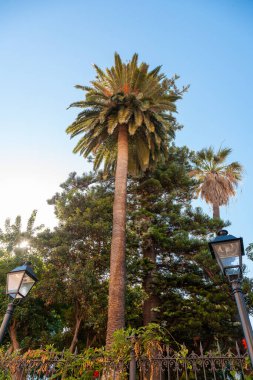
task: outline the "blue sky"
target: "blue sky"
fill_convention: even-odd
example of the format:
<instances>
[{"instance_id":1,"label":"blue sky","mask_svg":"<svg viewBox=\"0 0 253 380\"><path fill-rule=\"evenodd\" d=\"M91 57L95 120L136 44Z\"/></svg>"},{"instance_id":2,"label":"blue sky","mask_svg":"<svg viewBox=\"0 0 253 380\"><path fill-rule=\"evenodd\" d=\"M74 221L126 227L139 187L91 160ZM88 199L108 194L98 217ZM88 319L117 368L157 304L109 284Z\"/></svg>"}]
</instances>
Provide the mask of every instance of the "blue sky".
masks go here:
<instances>
[{"instance_id":1,"label":"blue sky","mask_svg":"<svg viewBox=\"0 0 253 380\"><path fill-rule=\"evenodd\" d=\"M0 178L1 182L0 201L0 227L6 218L20 214L26 219L35 208L39 210L38 221L50 226L54 226L53 209L46 202L58 189L59 184L65 180L71 171L83 172L88 169L87 163L80 157L72 154L74 144L65 133L65 129L78 112L66 109L71 102L81 99L82 93L73 88L75 84L87 84L94 76L92 62L104 67L112 65L114 52L118 51L124 60L129 59L134 52L138 52L140 59L146 61L153 67L162 64L164 72L169 76L175 73L180 75L179 85L190 84L189 91L179 105L178 120L184 124L184 129L178 133L176 141L180 146L186 144L192 149L197 150L210 145L218 149L221 145L233 148L232 160L238 160L245 168L244 178L236 198L231 201L229 206L222 209L222 217L231 221L230 233L243 237L246 245L253 241L251 219L253 206L252 193L253 185L252 148L253 58L252 42L253 38L253 2L244 0L166 0L130 0L126 1L106 0L53 0L34 1L2 0L0 4L0 124L1 128L0 151ZM210 208L201 203L205 211L211 214Z\"/></svg>"}]
</instances>

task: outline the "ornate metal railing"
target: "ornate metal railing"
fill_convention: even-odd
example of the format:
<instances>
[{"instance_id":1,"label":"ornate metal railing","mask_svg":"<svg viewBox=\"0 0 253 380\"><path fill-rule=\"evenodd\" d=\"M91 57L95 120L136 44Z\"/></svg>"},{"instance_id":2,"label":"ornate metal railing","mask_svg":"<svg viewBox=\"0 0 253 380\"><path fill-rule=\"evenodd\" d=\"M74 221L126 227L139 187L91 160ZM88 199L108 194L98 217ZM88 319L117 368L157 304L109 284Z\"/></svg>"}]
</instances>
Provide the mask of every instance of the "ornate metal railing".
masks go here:
<instances>
[{"instance_id":1,"label":"ornate metal railing","mask_svg":"<svg viewBox=\"0 0 253 380\"><path fill-rule=\"evenodd\" d=\"M0 358L0 380L46 380L53 379L57 380L68 379L80 379L90 380L94 379L113 380L125 379L134 380L248 380L253 379L253 373L250 366L248 357L246 353L241 353L237 343L235 349L231 350L224 354L218 348L216 352L210 352L204 353L201 344L197 354L193 352L188 355L184 355L180 352L173 351L170 347L165 347L164 351L152 356L135 356L134 346L129 359L126 363L110 360L107 358L96 358L96 367L85 365L81 356L68 356L56 354L49 359L44 357L30 359L24 358Z\"/></svg>"},{"instance_id":2,"label":"ornate metal railing","mask_svg":"<svg viewBox=\"0 0 253 380\"><path fill-rule=\"evenodd\" d=\"M139 379L152 380L246 380L253 379L253 373L249 376L250 369L247 354L241 354L237 344L234 353L230 349L225 355L220 352L204 354L202 347L200 346L200 355L193 352L187 356L182 356L172 350L169 349L165 355L159 354L155 357L150 358L144 357L140 358L137 362L137 366L139 374Z\"/></svg>"},{"instance_id":3,"label":"ornate metal railing","mask_svg":"<svg viewBox=\"0 0 253 380\"><path fill-rule=\"evenodd\" d=\"M128 379L129 363L117 362L103 358L99 359L99 370L95 369L91 363L90 367L86 363L84 368L82 361L77 358L79 357L73 355L68 357L60 356L56 353L55 357L51 357L50 359L40 358L36 359L16 358L0 358L0 380L49 380L53 379L58 380L80 379L91 380L96 379L111 380Z\"/></svg>"}]
</instances>

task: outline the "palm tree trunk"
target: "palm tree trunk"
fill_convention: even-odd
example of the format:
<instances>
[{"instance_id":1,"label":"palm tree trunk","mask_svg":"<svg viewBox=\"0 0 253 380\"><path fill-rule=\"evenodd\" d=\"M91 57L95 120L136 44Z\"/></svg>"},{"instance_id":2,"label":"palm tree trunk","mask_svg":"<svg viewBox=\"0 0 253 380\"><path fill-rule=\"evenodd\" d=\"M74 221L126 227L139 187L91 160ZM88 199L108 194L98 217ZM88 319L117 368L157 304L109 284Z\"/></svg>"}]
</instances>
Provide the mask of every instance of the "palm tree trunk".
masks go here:
<instances>
[{"instance_id":1,"label":"palm tree trunk","mask_svg":"<svg viewBox=\"0 0 253 380\"><path fill-rule=\"evenodd\" d=\"M217 204L213 204L213 219L220 219L220 212L219 205Z\"/></svg>"},{"instance_id":2,"label":"palm tree trunk","mask_svg":"<svg viewBox=\"0 0 253 380\"><path fill-rule=\"evenodd\" d=\"M128 137L127 126L121 125L119 128L118 141L117 164L115 178L115 189L113 209L113 226L110 261L110 275L109 292L108 315L106 345L107 349L111 345L114 331L124 327L125 323L125 279L126 275L125 262L125 240L126 218L126 207L127 185L128 159Z\"/></svg>"}]
</instances>

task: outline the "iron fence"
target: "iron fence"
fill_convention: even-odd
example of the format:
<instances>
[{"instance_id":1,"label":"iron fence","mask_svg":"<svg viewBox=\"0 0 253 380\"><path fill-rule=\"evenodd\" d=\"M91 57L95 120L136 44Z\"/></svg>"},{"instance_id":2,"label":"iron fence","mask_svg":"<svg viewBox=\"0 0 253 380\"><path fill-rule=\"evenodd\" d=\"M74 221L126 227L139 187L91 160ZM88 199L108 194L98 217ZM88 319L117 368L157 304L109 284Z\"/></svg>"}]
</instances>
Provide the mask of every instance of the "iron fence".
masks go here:
<instances>
[{"instance_id":1,"label":"iron fence","mask_svg":"<svg viewBox=\"0 0 253 380\"><path fill-rule=\"evenodd\" d=\"M134 349L132 349L129 360L125 362L105 359L101 357L99 370L94 370L94 367L84 367L81 359L76 361L74 368L72 364L73 356L66 357L57 355L46 360L39 358L29 360L22 358L15 361L15 366L12 359L8 359L0 360L0 380L47 380L80 379L91 380L96 378L102 380L164 380L253 380L253 373L251 370L247 353L241 353L237 343L234 349L222 354L220 350L204 353L201 344L198 350L198 354L194 352L188 355L183 355L167 347L156 355L148 356L136 356Z\"/></svg>"},{"instance_id":2,"label":"iron fence","mask_svg":"<svg viewBox=\"0 0 253 380\"><path fill-rule=\"evenodd\" d=\"M183 356L169 349L164 356L161 353L154 357L149 358L145 357L137 360L138 376L136 379L155 380L246 380L253 379L253 375L248 375L251 371L248 361L248 357L246 353L241 353L237 344L234 352L230 350L224 354L220 352L212 353L212 352L204 354L202 347L200 346L200 355L193 352L187 356Z\"/></svg>"},{"instance_id":3,"label":"iron fence","mask_svg":"<svg viewBox=\"0 0 253 380\"><path fill-rule=\"evenodd\" d=\"M128 377L130 363L124 363L121 361L117 361L117 362L103 358L99 359L100 370L95 370L91 364L90 368L86 364L84 370L82 361L76 361L76 358L71 357L65 358L56 354L54 358L46 359L41 358L35 359L28 359L22 358L18 359L12 358L0 360L0 380L52 380L50 379L59 380L72 380L76 379L89 380L97 379L110 380L128 379ZM71 362L75 360L75 365Z\"/></svg>"}]
</instances>

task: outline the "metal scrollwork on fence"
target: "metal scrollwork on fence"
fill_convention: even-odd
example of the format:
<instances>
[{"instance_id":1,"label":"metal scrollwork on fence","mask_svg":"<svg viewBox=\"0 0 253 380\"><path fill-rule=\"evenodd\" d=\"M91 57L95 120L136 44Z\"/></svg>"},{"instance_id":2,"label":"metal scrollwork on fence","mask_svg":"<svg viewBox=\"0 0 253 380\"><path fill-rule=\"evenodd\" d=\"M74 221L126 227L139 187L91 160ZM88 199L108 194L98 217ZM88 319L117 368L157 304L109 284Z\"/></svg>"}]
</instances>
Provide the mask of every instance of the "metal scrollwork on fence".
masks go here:
<instances>
[{"instance_id":1,"label":"metal scrollwork on fence","mask_svg":"<svg viewBox=\"0 0 253 380\"><path fill-rule=\"evenodd\" d=\"M220 351L216 352L209 352L204 354L201 344L198 355L194 352L186 356L181 356L176 352L171 349L167 349L164 356L150 357L140 357L137 362L137 367L139 371L139 375L138 379L153 380L238 380L253 379L253 375L247 375L250 371L249 363L247 364L247 353L241 353L237 344L234 351L230 350L223 355Z\"/></svg>"},{"instance_id":2,"label":"metal scrollwork on fence","mask_svg":"<svg viewBox=\"0 0 253 380\"><path fill-rule=\"evenodd\" d=\"M125 380L232 380L244 380L253 379L253 373L250 368L248 357L246 353L241 353L237 343L234 350L230 350L226 353L221 353L220 347L214 352L210 352L204 353L201 344L197 353L193 352L189 354L186 349L184 356L181 351L177 352L168 347L164 348L164 353L159 352L157 355L135 357L134 352L130 356L128 361L112 360L107 357L98 356L94 362L96 366L87 364L81 356L63 353L51 354L49 358L41 356L36 358L22 357L0 356L0 380L7 380L12 379L19 380L82 379Z\"/></svg>"}]
</instances>

